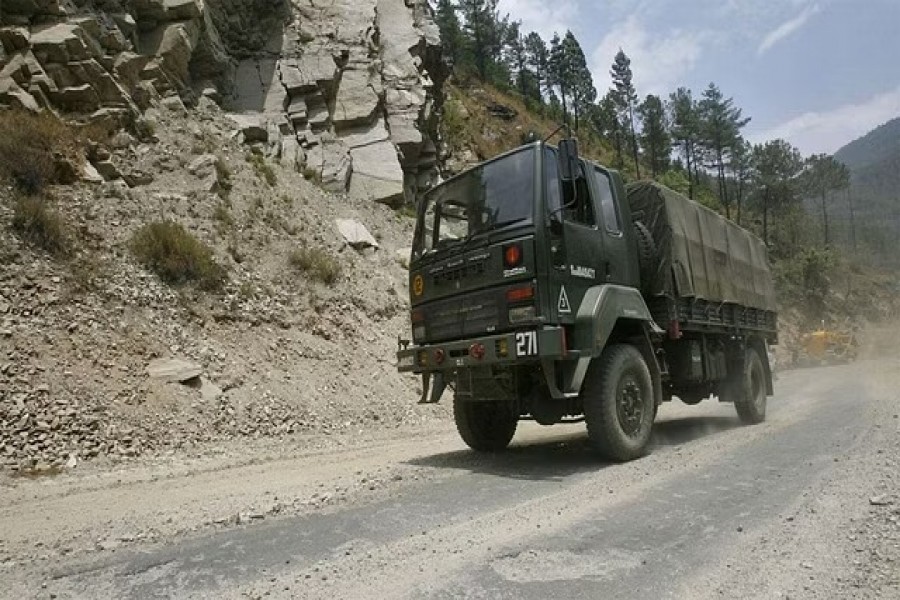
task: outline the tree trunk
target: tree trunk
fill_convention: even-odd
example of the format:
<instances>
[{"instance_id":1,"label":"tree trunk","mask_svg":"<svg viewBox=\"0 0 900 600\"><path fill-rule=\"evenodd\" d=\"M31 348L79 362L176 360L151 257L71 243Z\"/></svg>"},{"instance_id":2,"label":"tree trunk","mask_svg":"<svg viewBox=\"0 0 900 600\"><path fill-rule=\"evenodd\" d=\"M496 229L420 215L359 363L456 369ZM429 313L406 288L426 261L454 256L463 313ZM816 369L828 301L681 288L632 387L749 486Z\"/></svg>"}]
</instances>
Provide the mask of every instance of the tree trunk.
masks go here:
<instances>
[{"instance_id":1,"label":"tree trunk","mask_svg":"<svg viewBox=\"0 0 900 600\"><path fill-rule=\"evenodd\" d=\"M690 199L694 200L694 183L692 173L692 151L689 145L685 154L686 166L689 186L688 189L688 195Z\"/></svg>"},{"instance_id":2,"label":"tree trunk","mask_svg":"<svg viewBox=\"0 0 900 600\"><path fill-rule=\"evenodd\" d=\"M821 204L823 220L824 247L828 247L830 243L829 232L829 225L826 202L826 192L822 191Z\"/></svg>"},{"instance_id":3,"label":"tree trunk","mask_svg":"<svg viewBox=\"0 0 900 600\"><path fill-rule=\"evenodd\" d=\"M846 194L849 207L850 222L851 236L851 246L854 252L855 252L857 248L857 244L855 226L855 215L853 202L849 186L846 190Z\"/></svg>"},{"instance_id":4,"label":"tree trunk","mask_svg":"<svg viewBox=\"0 0 900 600\"><path fill-rule=\"evenodd\" d=\"M637 179L641 179L640 169L638 159L638 150L635 129L633 108L631 102L629 101L628 109L629 111L629 121L632 145L632 150Z\"/></svg>"}]
</instances>

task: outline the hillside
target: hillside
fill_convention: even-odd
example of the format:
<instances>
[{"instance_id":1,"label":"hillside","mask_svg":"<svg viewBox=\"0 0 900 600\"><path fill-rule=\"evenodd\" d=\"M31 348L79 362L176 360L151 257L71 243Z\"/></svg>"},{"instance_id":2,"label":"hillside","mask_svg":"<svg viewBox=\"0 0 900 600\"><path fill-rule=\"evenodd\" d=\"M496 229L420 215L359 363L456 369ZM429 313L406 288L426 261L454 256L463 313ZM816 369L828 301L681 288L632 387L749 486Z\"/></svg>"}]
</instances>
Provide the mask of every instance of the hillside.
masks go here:
<instances>
[{"instance_id":1,"label":"hillside","mask_svg":"<svg viewBox=\"0 0 900 600\"><path fill-rule=\"evenodd\" d=\"M861 137L845 145L835 153L835 158L854 170L859 170L880 164L900 154L900 116L883 124Z\"/></svg>"},{"instance_id":2,"label":"hillside","mask_svg":"<svg viewBox=\"0 0 900 600\"><path fill-rule=\"evenodd\" d=\"M883 251L879 253L896 257L896 252L882 248L900 238L900 116L878 127L862 137L849 143L835 153L835 158L848 166L851 171L851 192L859 211L861 225L868 230L867 234L876 240Z\"/></svg>"},{"instance_id":3,"label":"hillside","mask_svg":"<svg viewBox=\"0 0 900 600\"><path fill-rule=\"evenodd\" d=\"M558 129L561 123L525 104L519 96L503 91L488 83L468 78L463 80L451 79L445 86L445 100L440 129L445 147L444 171L454 173L478 162L514 148L526 142L530 134L534 134L536 139L543 139ZM614 155L608 145L587 132L575 132L580 142L580 151L585 156L607 165L612 165Z\"/></svg>"}]
</instances>

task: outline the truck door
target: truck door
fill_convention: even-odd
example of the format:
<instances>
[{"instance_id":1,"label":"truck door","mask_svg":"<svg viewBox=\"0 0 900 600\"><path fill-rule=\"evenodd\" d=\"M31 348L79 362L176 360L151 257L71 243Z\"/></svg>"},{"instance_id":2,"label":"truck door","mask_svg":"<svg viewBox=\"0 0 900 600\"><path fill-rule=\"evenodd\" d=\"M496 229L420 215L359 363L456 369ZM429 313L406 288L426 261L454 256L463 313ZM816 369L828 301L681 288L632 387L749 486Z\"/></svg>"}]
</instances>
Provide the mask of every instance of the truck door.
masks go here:
<instances>
[{"instance_id":1,"label":"truck door","mask_svg":"<svg viewBox=\"0 0 900 600\"><path fill-rule=\"evenodd\" d=\"M604 233L599 226L598 207L594 199L594 187L591 181L591 166L580 160L581 175L573 183L563 185L563 207L562 213L565 247L564 251L557 261L556 268L559 279L559 290L556 294L555 307L561 321L565 322L569 316L574 318L586 290L602 281L604 253L603 241Z\"/></svg>"},{"instance_id":2,"label":"truck door","mask_svg":"<svg viewBox=\"0 0 900 600\"><path fill-rule=\"evenodd\" d=\"M637 273L632 273L632 262L629 232L625 232L625 226L619 205L613 191L613 187L609 174L599 166L590 166L595 203L599 209L600 223L598 229L603 232L602 241L604 250L601 267L602 273L597 274L602 283L612 283L622 285L634 285Z\"/></svg>"}]
</instances>

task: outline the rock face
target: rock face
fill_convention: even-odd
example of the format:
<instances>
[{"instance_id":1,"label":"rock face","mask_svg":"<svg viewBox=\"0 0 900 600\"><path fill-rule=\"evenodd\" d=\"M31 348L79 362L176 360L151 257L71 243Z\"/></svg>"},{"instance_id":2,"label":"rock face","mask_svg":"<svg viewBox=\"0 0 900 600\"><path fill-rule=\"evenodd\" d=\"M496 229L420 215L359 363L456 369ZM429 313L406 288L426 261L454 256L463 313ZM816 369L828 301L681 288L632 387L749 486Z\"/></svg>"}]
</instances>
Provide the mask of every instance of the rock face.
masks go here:
<instances>
[{"instance_id":1,"label":"rock face","mask_svg":"<svg viewBox=\"0 0 900 600\"><path fill-rule=\"evenodd\" d=\"M36 111L46 109L86 120L109 120L112 112L122 124L136 119L144 109L177 95L189 107L202 95L220 102L243 124L256 120L264 133L245 141L262 144L269 154L293 166L328 189L391 204L413 199L418 191L431 185L437 176L436 115L441 103L440 87L446 74L440 59L440 41L426 0L105 0L4 0L0 16L0 104Z\"/></svg>"}]
</instances>

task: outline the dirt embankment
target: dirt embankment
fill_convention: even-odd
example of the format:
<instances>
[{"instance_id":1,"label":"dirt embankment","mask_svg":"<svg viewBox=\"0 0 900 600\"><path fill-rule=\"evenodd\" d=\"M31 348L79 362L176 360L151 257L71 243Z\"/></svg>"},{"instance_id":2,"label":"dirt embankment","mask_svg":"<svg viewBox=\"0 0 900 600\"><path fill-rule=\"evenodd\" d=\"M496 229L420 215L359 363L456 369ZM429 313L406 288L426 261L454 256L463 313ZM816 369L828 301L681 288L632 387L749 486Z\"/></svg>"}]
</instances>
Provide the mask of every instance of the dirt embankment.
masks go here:
<instances>
[{"instance_id":1,"label":"dirt embankment","mask_svg":"<svg viewBox=\"0 0 900 600\"><path fill-rule=\"evenodd\" d=\"M403 256L412 238L413 220L377 203L325 193L293 170L257 155L235 135L240 126L209 102L189 114L163 108L149 110L146 117L156 131L154 143L127 138L115 157L147 175L147 183L130 189L124 182L62 186L49 190L74 249L71 258L58 259L24 242L12 229L14 191L0 187L0 417L0 469L11 471L66 469L97 458L119 459L175 451L200 452L204 445L218 442L383 429L446 418L444 408L416 407L417 381L398 374L393 365L398 336L407 334L407 273ZM149 222L176 220L209 248L228 274L222 290L209 292L189 286L170 286L139 264L132 251L132 234ZM151 360L173 356L196 363L202 374L192 387L154 379L146 373ZM336 219L356 219L368 228L380 247L354 250L337 230ZM297 251L305 249L338 268L336 278L321 278ZM227 189L210 189L208 164L218 163L218 177L227 179Z\"/></svg>"}]
</instances>

